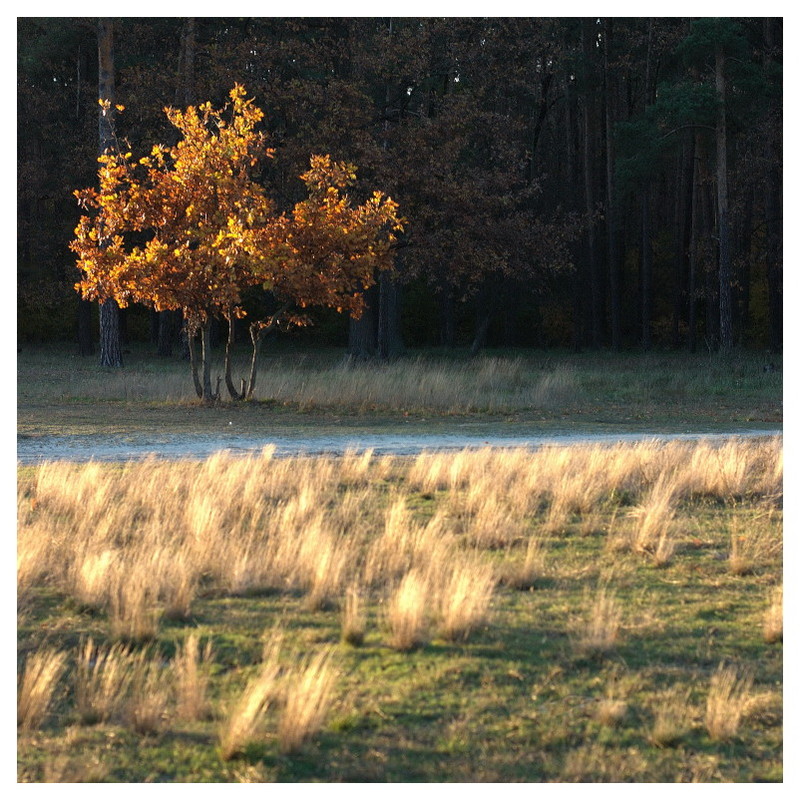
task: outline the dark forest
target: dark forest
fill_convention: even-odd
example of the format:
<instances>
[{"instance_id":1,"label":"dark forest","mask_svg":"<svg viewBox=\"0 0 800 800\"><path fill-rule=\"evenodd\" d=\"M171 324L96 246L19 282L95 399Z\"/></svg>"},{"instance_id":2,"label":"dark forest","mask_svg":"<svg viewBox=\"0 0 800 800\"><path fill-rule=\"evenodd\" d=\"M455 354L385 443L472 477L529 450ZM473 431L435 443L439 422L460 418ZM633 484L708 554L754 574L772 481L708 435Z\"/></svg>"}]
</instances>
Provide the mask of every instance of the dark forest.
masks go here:
<instances>
[{"instance_id":1,"label":"dark forest","mask_svg":"<svg viewBox=\"0 0 800 800\"><path fill-rule=\"evenodd\" d=\"M109 21L114 100L126 109L117 119L117 135L139 154L175 137L163 109L202 103L223 104L233 84L241 84L264 112L263 129L275 154L259 178L280 207L297 202L309 156L324 153L357 165L356 200L363 187L379 187L396 201L407 223L394 251L394 272L381 274L358 321L325 309L316 314L314 326L293 334L312 344L346 346L352 356L392 358L414 347L510 347L714 351L748 348L781 352L782 337L782 20L762 18L398 18L123 18ZM73 191L97 183L100 20L79 18L18 19L18 341L73 341L88 356L98 337L98 305L81 301L74 287L80 277L69 245L80 214ZM180 326L149 308L129 307L119 319L122 340L149 342L168 353ZM255 309L270 304L270 297L261 289L246 299Z\"/></svg>"}]
</instances>

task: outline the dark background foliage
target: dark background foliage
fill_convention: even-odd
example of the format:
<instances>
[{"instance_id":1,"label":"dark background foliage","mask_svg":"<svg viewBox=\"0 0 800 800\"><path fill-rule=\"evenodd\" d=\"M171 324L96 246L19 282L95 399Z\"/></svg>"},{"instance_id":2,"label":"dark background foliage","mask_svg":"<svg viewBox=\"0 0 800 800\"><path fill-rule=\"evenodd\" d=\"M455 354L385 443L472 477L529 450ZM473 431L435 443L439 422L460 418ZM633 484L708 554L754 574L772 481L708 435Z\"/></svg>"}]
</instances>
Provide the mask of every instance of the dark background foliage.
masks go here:
<instances>
[{"instance_id":1,"label":"dark background foliage","mask_svg":"<svg viewBox=\"0 0 800 800\"><path fill-rule=\"evenodd\" d=\"M369 311L357 322L321 312L314 328L295 334L315 343L348 346L355 355L398 355L406 347L445 345L599 348L759 348L780 351L782 344L782 19L591 18L527 19L122 18L113 20L116 102L125 105L118 131L139 155L174 136L162 108L208 100L221 106L234 83L242 83L263 110L275 157L260 177L281 206L297 201L302 186L298 178L313 152L357 163L362 189L380 188L397 200L409 225L396 253L397 275L372 289ZM22 340L78 340L77 273L68 247L79 213L72 191L96 182L98 135L98 23L94 18L18 18L18 337ZM150 311L134 308L123 314L122 335L132 340L156 340L157 325ZM255 293L253 307L270 301Z\"/></svg>"}]
</instances>

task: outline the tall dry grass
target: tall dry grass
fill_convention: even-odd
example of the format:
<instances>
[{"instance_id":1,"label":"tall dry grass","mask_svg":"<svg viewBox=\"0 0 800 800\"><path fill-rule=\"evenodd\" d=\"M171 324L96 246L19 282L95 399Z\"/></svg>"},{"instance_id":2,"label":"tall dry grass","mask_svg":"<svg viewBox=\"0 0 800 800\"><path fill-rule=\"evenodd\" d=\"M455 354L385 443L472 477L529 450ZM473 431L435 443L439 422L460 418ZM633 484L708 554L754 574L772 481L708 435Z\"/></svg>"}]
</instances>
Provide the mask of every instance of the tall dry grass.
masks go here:
<instances>
[{"instance_id":1,"label":"tall dry grass","mask_svg":"<svg viewBox=\"0 0 800 800\"><path fill-rule=\"evenodd\" d=\"M360 646L364 642L366 630L366 617L364 609L364 601L358 585L354 584L347 589L342 614L342 630L341 635L342 641L354 646Z\"/></svg>"},{"instance_id":2,"label":"tall dry grass","mask_svg":"<svg viewBox=\"0 0 800 800\"><path fill-rule=\"evenodd\" d=\"M169 664L143 650L131 656L131 678L125 709L128 723L133 730L142 735L155 734L161 729L167 719L172 692L173 680Z\"/></svg>"},{"instance_id":3,"label":"tall dry grass","mask_svg":"<svg viewBox=\"0 0 800 800\"><path fill-rule=\"evenodd\" d=\"M717 741L729 740L736 735L746 710L751 701L751 693L753 678L749 672L738 670L734 667L720 664L711 679L707 697L704 722L710 738Z\"/></svg>"},{"instance_id":4,"label":"tall dry grass","mask_svg":"<svg viewBox=\"0 0 800 800\"><path fill-rule=\"evenodd\" d=\"M661 693L655 704L654 719L649 737L651 741L659 747L675 746L691 731L693 716L693 710L690 700L690 693L682 690L670 689Z\"/></svg>"},{"instance_id":5,"label":"tall dry grass","mask_svg":"<svg viewBox=\"0 0 800 800\"><path fill-rule=\"evenodd\" d=\"M212 659L212 648L210 640L201 650L198 634L189 635L177 649L172 665L174 680L176 713L180 719L191 721L205 719L210 715L211 707L209 696L209 675L208 668Z\"/></svg>"},{"instance_id":6,"label":"tall dry grass","mask_svg":"<svg viewBox=\"0 0 800 800\"><path fill-rule=\"evenodd\" d=\"M707 442L662 442L507 450L487 448L449 453L425 453L409 459L390 459L353 451L340 458L275 458L274 447L243 459L221 452L201 462L168 463L152 459L112 468L101 464L44 463L20 480L18 491L17 589L22 600L42 583L107 617L110 635L125 642L145 642L158 635L163 619L190 620L198 598L210 594L303 593L310 608L340 605L354 581L372 599L390 594L390 631L408 625L421 632L434 620L412 622L415 605L427 603L430 618L443 584L435 565L455 565L459 553L499 549L508 555L497 573L503 584L529 588L543 570L544 534L572 527L582 533L598 509L636 508L629 546L648 554L657 564L668 564L675 551L674 523L682 501L695 496L713 496L723 503L739 502L741 496L770 497L770 503L733 544L741 557L744 544L762 546L748 560L778 557L781 545L775 522L782 490L782 441L778 439L739 439L723 444ZM418 509L420 493L427 506Z\"/></svg>"},{"instance_id":7,"label":"tall dry grass","mask_svg":"<svg viewBox=\"0 0 800 800\"><path fill-rule=\"evenodd\" d=\"M385 620L388 630L390 646L400 651L409 651L420 647L427 641L429 634L429 619L432 600L432 593L429 577L419 569L413 569L404 576L389 597L386 606Z\"/></svg>"},{"instance_id":8,"label":"tall dry grass","mask_svg":"<svg viewBox=\"0 0 800 800\"><path fill-rule=\"evenodd\" d=\"M763 627L765 641L769 643L775 643L783 640L783 587L782 585L771 590L768 605L764 614Z\"/></svg>"},{"instance_id":9,"label":"tall dry grass","mask_svg":"<svg viewBox=\"0 0 800 800\"><path fill-rule=\"evenodd\" d=\"M225 760L229 760L242 753L247 746L261 734L268 709L279 698L279 678L282 670L279 659L284 637L280 631L275 631L265 642L264 657L257 673L250 679L242 692L231 705L221 724L219 731L220 747L220 755Z\"/></svg>"},{"instance_id":10,"label":"tall dry grass","mask_svg":"<svg viewBox=\"0 0 800 800\"><path fill-rule=\"evenodd\" d=\"M284 703L278 722L277 732L280 751L284 753L292 753L296 751L321 728L333 700L338 676L338 671L333 662L332 650L326 650L299 660L287 673L284 680Z\"/></svg>"},{"instance_id":11,"label":"tall dry grass","mask_svg":"<svg viewBox=\"0 0 800 800\"><path fill-rule=\"evenodd\" d=\"M116 644L109 647L98 647L90 638L81 644L78 654L75 676L75 704L81 722L89 725L108 721L113 717L121 715L132 678L132 663L127 650L122 644Z\"/></svg>"},{"instance_id":12,"label":"tall dry grass","mask_svg":"<svg viewBox=\"0 0 800 800\"><path fill-rule=\"evenodd\" d=\"M620 641L622 626L622 608L612 591L606 585L601 585L592 593L586 593L584 600L584 608L582 616L573 624L572 635L573 646L577 654L583 657L590 657L607 654L615 648Z\"/></svg>"},{"instance_id":13,"label":"tall dry grass","mask_svg":"<svg viewBox=\"0 0 800 800\"><path fill-rule=\"evenodd\" d=\"M17 706L17 722L19 730L28 732L37 729L45 719L58 687L59 681L64 671L66 662L66 653L50 648L44 648L29 654L25 661L24 667L18 681Z\"/></svg>"},{"instance_id":14,"label":"tall dry grass","mask_svg":"<svg viewBox=\"0 0 800 800\"><path fill-rule=\"evenodd\" d=\"M490 565L473 556L463 558L454 564L448 575L444 576L436 593L439 597L439 630L445 639L453 641L464 641L489 619L490 606L496 583L495 569Z\"/></svg>"}]
</instances>

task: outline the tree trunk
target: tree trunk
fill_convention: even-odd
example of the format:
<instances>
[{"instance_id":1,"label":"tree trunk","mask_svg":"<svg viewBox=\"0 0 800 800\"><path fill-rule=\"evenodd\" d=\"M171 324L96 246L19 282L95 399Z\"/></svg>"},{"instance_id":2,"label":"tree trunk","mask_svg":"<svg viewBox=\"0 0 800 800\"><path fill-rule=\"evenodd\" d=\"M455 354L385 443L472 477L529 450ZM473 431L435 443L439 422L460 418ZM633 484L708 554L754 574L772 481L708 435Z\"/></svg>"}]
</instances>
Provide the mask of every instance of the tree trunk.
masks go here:
<instances>
[{"instance_id":1,"label":"tree trunk","mask_svg":"<svg viewBox=\"0 0 800 800\"><path fill-rule=\"evenodd\" d=\"M116 368L123 366L121 342L119 332L120 324L119 320L120 310L118 305L113 299L100 304L100 366Z\"/></svg>"},{"instance_id":2,"label":"tree trunk","mask_svg":"<svg viewBox=\"0 0 800 800\"><path fill-rule=\"evenodd\" d=\"M99 115L99 151L101 155L114 146L113 121L115 94L113 39L113 20L106 18L99 18L98 24L99 99L111 103L107 110L101 108ZM119 308L115 300L108 300L100 305L100 365L106 367L122 367L122 352L119 323Z\"/></svg>"},{"instance_id":3,"label":"tree trunk","mask_svg":"<svg viewBox=\"0 0 800 800\"><path fill-rule=\"evenodd\" d=\"M652 250L649 187L645 187L642 194L641 209L642 220L641 235L641 316L642 333L641 338L642 349L646 351L651 349L652 343L652 311L653 289L652 285L653 269L653 254Z\"/></svg>"},{"instance_id":4,"label":"tree trunk","mask_svg":"<svg viewBox=\"0 0 800 800\"><path fill-rule=\"evenodd\" d=\"M485 346L490 325L494 315L496 302L494 288L487 280L477 297L476 320L476 329L470 350L470 356L475 357Z\"/></svg>"},{"instance_id":5,"label":"tree trunk","mask_svg":"<svg viewBox=\"0 0 800 800\"><path fill-rule=\"evenodd\" d=\"M781 149L780 142L781 128L777 117L768 131L765 144L766 173L765 177L764 204L768 293L768 336L769 348L772 353L780 353L782 349L783 317L782 288L782 256ZM764 20L765 61L765 72L770 72L774 42L773 21L769 18Z\"/></svg>"},{"instance_id":6,"label":"tree trunk","mask_svg":"<svg viewBox=\"0 0 800 800\"><path fill-rule=\"evenodd\" d=\"M770 166L765 191L766 243L769 327L769 350L774 353L782 353L783 313L783 304L782 279L783 275L782 258L782 219L780 189L780 174L777 168Z\"/></svg>"},{"instance_id":7,"label":"tree trunk","mask_svg":"<svg viewBox=\"0 0 800 800\"><path fill-rule=\"evenodd\" d=\"M584 64L586 75L586 83L583 110L583 131L584 137L583 158L585 211L589 216L595 213L594 182L593 170L595 161L594 140L595 119L593 87L588 85L594 58L594 38L591 33L592 20L584 20L582 24L582 37ZM591 343L593 348L599 348L602 342L603 298L597 252L595 224L591 222L587 230L586 247L586 260L588 264L589 282L589 298L591 313Z\"/></svg>"},{"instance_id":8,"label":"tree trunk","mask_svg":"<svg viewBox=\"0 0 800 800\"><path fill-rule=\"evenodd\" d=\"M186 18L181 32L179 63L179 87L176 93L176 103L186 107L194 102L195 66L196 22L195 18Z\"/></svg>"},{"instance_id":9,"label":"tree trunk","mask_svg":"<svg viewBox=\"0 0 800 800\"><path fill-rule=\"evenodd\" d=\"M689 305L688 334L689 351L695 354L697 346L697 276L699 257L698 249L699 245L700 203L699 134L698 132L695 137L692 178L691 211L691 225L690 238L688 295Z\"/></svg>"},{"instance_id":10,"label":"tree trunk","mask_svg":"<svg viewBox=\"0 0 800 800\"><path fill-rule=\"evenodd\" d=\"M728 181L727 160L727 130L725 100L726 87L725 82L725 59L721 44L717 42L715 50L715 82L719 105L716 127L716 156L719 264L719 309L720 351L729 352L734 345L732 310L732 299L733 283L731 245L729 223Z\"/></svg>"},{"instance_id":11,"label":"tree trunk","mask_svg":"<svg viewBox=\"0 0 800 800\"><path fill-rule=\"evenodd\" d=\"M673 348L678 348L680 344L680 324L685 312L684 296L688 294L688 281L687 258L691 245L691 223L693 188L694 152L694 137L686 140L681 152L675 201L674 240L675 259L674 264L672 343Z\"/></svg>"},{"instance_id":12,"label":"tree trunk","mask_svg":"<svg viewBox=\"0 0 800 800\"><path fill-rule=\"evenodd\" d=\"M607 247L611 325L611 346L614 351L619 350L621 343L621 304L618 255L617 204L614 180L614 157L613 126L614 122L613 93L610 66L610 54L612 43L612 21L607 18L604 24L604 49L605 111L606 160L606 196L607 200L606 211Z\"/></svg>"},{"instance_id":13,"label":"tree trunk","mask_svg":"<svg viewBox=\"0 0 800 800\"><path fill-rule=\"evenodd\" d=\"M384 270L379 277L378 337L378 354L383 361L399 357L404 353L404 346L400 326L401 294L400 285Z\"/></svg>"},{"instance_id":14,"label":"tree trunk","mask_svg":"<svg viewBox=\"0 0 800 800\"><path fill-rule=\"evenodd\" d=\"M185 331L187 348L188 350L192 377L196 393L199 398L203 399L203 385L200 379L198 368L195 340L197 331L195 327L187 323Z\"/></svg>"},{"instance_id":15,"label":"tree trunk","mask_svg":"<svg viewBox=\"0 0 800 800\"><path fill-rule=\"evenodd\" d=\"M234 400L242 400L246 397L247 390L246 380L242 379L241 386L241 390L237 390L233 383L232 374L232 366L231 362L233 347L235 340L235 318L232 312L229 312L226 318L228 323L228 334L226 342L225 355L225 381L230 397Z\"/></svg>"},{"instance_id":16,"label":"tree trunk","mask_svg":"<svg viewBox=\"0 0 800 800\"><path fill-rule=\"evenodd\" d=\"M217 390L213 391L211 383L211 320L206 320L201 327L201 341L202 349L201 353L202 365L202 399L208 403L215 401L219 395L219 387L220 379L217 380Z\"/></svg>"},{"instance_id":17,"label":"tree trunk","mask_svg":"<svg viewBox=\"0 0 800 800\"><path fill-rule=\"evenodd\" d=\"M173 347L176 339L176 335L180 328L180 311L164 311L157 313L157 354L161 357L171 357L173 352Z\"/></svg>"}]
</instances>

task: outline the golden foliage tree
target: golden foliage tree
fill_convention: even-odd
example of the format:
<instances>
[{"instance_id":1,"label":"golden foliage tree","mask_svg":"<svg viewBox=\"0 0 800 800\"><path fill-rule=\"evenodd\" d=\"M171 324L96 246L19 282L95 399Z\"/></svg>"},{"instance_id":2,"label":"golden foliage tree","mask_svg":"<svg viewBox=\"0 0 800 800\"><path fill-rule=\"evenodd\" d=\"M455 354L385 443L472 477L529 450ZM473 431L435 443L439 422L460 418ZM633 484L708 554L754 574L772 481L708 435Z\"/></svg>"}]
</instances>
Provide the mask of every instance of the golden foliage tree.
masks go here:
<instances>
[{"instance_id":1,"label":"golden foliage tree","mask_svg":"<svg viewBox=\"0 0 800 800\"><path fill-rule=\"evenodd\" d=\"M211 319L224 317L230 325L224 376L231 398L251 398L256 382L258 353L264 333L277 325L306 324L305 307L326 306L358 315L363 307L363 291L372 284L376 271L391 269L394 234L403 228L394 201L377 191L362 205L354 205L345 191L356 180L356 167L326 156L311 156L310 169L301 176L309 197L283 213L254 178L256 168L273 153L256 127L264 116L239 84L230 91L230 103L217 111L208 102L182 110L166 109L167 118L182 136L174 147L154 146L150 155L135 159L128 150L100 156L99 187L75 191L80 205L90 213L81 216L72 244L83 279L75 286L86 300L114 299L121 305L140 303L158 310L181 310L187 323L193 379L198 396L207 402L218 398L220 377L212 388L209 355ZM237 390L230 375L234 319L244 317L243 292L261 285L280 301L278 313L250 324L253 353L249 378ZM194 339L201 334L200 365L195 353Z\"/></svg>"}]
</instances>

